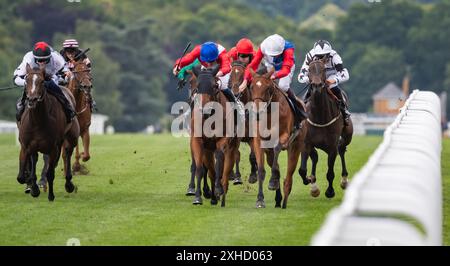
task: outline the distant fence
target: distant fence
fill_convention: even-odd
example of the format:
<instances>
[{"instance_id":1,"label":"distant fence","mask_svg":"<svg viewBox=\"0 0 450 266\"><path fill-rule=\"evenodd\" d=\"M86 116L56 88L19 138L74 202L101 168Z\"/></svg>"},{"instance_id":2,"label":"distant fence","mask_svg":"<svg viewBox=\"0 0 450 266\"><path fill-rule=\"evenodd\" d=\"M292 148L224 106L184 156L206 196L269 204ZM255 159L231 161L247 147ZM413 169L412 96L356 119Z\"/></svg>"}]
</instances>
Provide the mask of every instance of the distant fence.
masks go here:
<instances>
[{"instance_id":1,"label":"distant fence","mask_svg":"<svg viewBox=\"0 0 450 266\"><path fill-rule=\"evenodd\" d=\"M441 151L441 117L440 102L438 96L431 92L415 90L408 99L395 120L385 131L383 140L364 167L355 175L345 194L342 204L331 211L322 227L312 239L312 245L442 245L442 192L440 159Z\"/></svg>"}]
</instances>

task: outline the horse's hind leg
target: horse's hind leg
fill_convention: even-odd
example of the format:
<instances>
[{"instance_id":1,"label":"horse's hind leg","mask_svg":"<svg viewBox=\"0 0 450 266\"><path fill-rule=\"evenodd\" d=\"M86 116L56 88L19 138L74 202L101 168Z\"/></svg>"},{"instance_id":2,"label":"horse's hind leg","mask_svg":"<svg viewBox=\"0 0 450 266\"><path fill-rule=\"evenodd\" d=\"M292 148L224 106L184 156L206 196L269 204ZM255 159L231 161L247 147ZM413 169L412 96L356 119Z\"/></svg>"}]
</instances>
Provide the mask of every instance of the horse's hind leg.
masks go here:
<instances>
[{"instance_id":1,"label":"horse's hind leg","mask_svg":"<svg viewBox=\"0 0 450 266\"><path fill-rule=\"evenodd\" d=\"M300 147L298 146L293 146L297 144L295 142L291 144L291 145L288 149L288 164L286 178L284 182L284 197L283 204L282 208L285 209L287 206L288 197L289 197L292 187L293 179L293 175L295 171L298 161L300 153Z\"/></svg>"},{"instance_id":2,"label":"horse's hind leg","mask_svg":"<svg viewBox=\"0 0 450 266\"><path fill-rule=\"evenodd\" d=\"M19 160L19 172L17 178L18 183L21 184L25 184L27 181L27 177L26 172L28 157L29 157L22 148L20 151Z\"/></svg>"},{"instance_id":3,"label":"horse's hind leg","mask_svg":"<svg viewBox=\"0 0 450 266\"><path fill-rule=\"evenodd\" d=\"M308 185L310 183L310 179L307 178L307 161L309 156L309 152L305 151L303 152L301 152L301 165L298 171L298 172L302 179L304 185Z\"/></svg>"},{"instance_id":4,"label":"horse's hind leg","mask_svg":"<svg viewBox=\"0 0 450 266\"><path fill-rule=\"evenodd\" d=\"M48 168L47 172L48 190L48 200L53 202L55 198L54 193L54 187L55 169L58 162L58 160L59 154L61 150L58 146L58 148L48 155Z\"/></svg>"},{"instance_id":5,"label":"horse's hind leg","mask_svg":"<svg viewBox=\"0 0 450 266\"><path fill-rule=\"evenodd\" d=\"M251 184L253 184L257 182L257 166L256 157L254 152L252 146L250 146L251 150L249 157L249 161L251 166L251 172L249 176L248 181Z\"/></svg>"},{"instance_id":6,"label":"horse's hind leg","mask_svg":"<svg viewBox=\"0 0 450 266\"><path fill-rule=\"evenodd\" d=\"M40 191L38 186L36 182L37 182L36 170L36 166L38 158L38 152L34 153L30 156L31 168L31 181L30 179L31 185L31 194L33 197L37 197L40 195Z\"/></svg>"},{"instance_id":7,"label":"horse's hind leg","mask_svg":"<svg viewBox=\"0 0 450 266\"><path fill-rule=\"evenodd\" d=\"M210 197L211 199L211 205L217 205L218 201L215 194L215 174L214 161L212 160L213 156L212 152L206 151L205 152L205 161L204 159L205 168L209 177L211 185ZM206 180L203 181L206 183Z\"/></svg>"},{"instance_id":8,"label":"horse's hind leg","mask_svg":"<svg viewBox=\"0 0 450 266\"><path fill-rule=\"evenodd\" d=\"M38 184L41 189L42 187L44 192L47 192L47 178L49 163L49 157L47 154L43 154L44 165L41 172L41 177L38 183Z\"/></svg>"},{"instance_id":9,"label":"horse's hind leg","mask_svg":"<svg viewBox=\"0 0 450 266\"><path fill-rule=\"evenodd\" d=\"M66 180L65 185L65 189L68 193L72 193L75 189L75 187L72 181L71 161L71 157L74 149L72 145L66 141L64 147L64 156L65 176Z\"/></svg>"}]
</instances>

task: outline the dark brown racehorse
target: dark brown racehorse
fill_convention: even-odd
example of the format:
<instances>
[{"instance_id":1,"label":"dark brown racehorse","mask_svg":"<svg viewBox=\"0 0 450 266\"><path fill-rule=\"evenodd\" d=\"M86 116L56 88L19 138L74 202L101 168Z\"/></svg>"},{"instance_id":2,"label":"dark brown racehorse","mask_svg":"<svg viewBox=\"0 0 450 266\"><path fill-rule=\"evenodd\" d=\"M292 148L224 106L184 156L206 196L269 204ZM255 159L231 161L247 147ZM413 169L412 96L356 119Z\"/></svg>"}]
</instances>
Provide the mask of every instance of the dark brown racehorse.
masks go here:
<instances>
[{"instance_id":1,"label":"dark brown racehorse","mask_svg":"<svg viewBox=\"0 0 450 266\"><path fill-rule=\"evenodd\" d=\"M345 157L346 147L350 144L353 132L353 126L350 118L348 126L344 126L344 122L335 97L326 84L326 74L325 65L322 60L315 60L310 63L309 68L309 79L312 92L307 105L308 120L307 127L307 134L305 140L305 150L302 154L301 166L298 172L302 178L305 185L311 183L311 196L316 197L321 193L316 184L316 167L318 159L316 147L327 153L328 157L328 164L327 179L329 184L325 194L327 198L332 198L335 194L333 186L334 175L334 164L338 153L340 155L342 164L342 174L341 187L345 190L348 180L347 181L348 173L346 168ZM307 177L307 160L309 155L312 160L312 173L310 177Z\"/></svg>"},{"instance_id":2,"label":"dark brown racehorse","mask_svg":"<svg viewBox=\"0 0 450 266\"><path fill-rule=\"evenodd\" d=\"M92 98L91 94L92 84L92 76L89 67L81 60L74 62L73 75L69 81L68 88L72 93L75 98L77 116L80 128L80 133L83 143L83 151L80 156L79 148L79 145L76 146L75 161L72 171L77 172L81 170L80 160L81 156L82 162L87 162L90 158L90 151L89 153L90 141L89 128L91 124L91 108Z\"/></svg>"},{"instance_id":3,"label":"dark brown racehorse","mask_svg":"<svg viewBox=\"0 0 450 266\"><path fill-rule=\"evenodd\" d=\"M223 93L221 93L218 87L217 81L215 77L219 69L219 65L211 69L201 69L200 65L192 69L197 81L197 93L194 97L194 102L191 119L191 151L195 161L197 182L194 204L202 204L200 185L204 164L208 170L208 174L211 180L211 185L212 193L211 204L217 204L217 199L222 195L221 206L224 207L226 202L226 197L228 189L228 181L235 159L236 150L238 146L239 139L234 137L230 137L226 135L227 124L225 114L231 111L226 106L227 100ZM224 112L223 117L224 121L219 121L223 126L223 132L218 132L219 125L214 125L212 130L218 130L211 136L207 136L207 133L203 130L205 123L211 114L207 114L209 108L211 103L220 104Z\"/></svg>"},{"instance_id":4,"label":"dark brown racehorse","mask_svg":"<svg viewBox=\"0 0 450 266\"><path fill-rule=\"evenodd\" d=\"M270 138L262 135L260 130L258 129L253 140L253 146L256 157L258 168L257 174L258 178L258 193L256 205L257 208L265 207L263 189L263 183L265 178L264 159L264 151L266 154L268 163L271 168L271 177L269 183L269 190L276 190L275 203L275 207L281 207L281 203L282 197L280 187L280 171L278 161L278 156L282 150L287 150L288 154L288 164L284 188L285 197L283 201L283 208L286 208L287 202L292 186L292 176L296 168L300 153L304 148L305 126L294 131L294 123L295 121L294 114L288 103L287 96L279 89L277 84L270 78L274 71L273 69L268 73L261 75L257 74L250 68L253 78L250 88L251 97L255 105L257 114L256 118L258 126L254 128L259 128L259 124L262 120L263 114L266 113L268 127L271 133L270 137L275 137L276 141L272 148L263 148L260 141ZM271 109L271 103L278 103L279 107L278 124L276 121L272 121L270 113L276 111ZM278 127L278 132L272 131Z\"/></svg>"},{"instance_id":5,"label":"dark brown racehorse","mask_svg":"<svg viewBox=\"0 0 450 266\"><path fill-rule=\"evenodd\" d=\"M239 93L239 86L243 81L245 72L246 64L239 61L233 61L231 71L230 73L229 86L233 92L243 105L245 105L251 102L251 96L248 88L241 93ZM251 172L248 179L249 183L257 183L257 178L256 173L257 167L256 158L252 146L252 139L249 135L249 126L248 122L249 120L247 115L245 122L246 122L245 137L240 140L246 143L250 146L251 151L249 156L249 160L251 167ZM240 182L241 176L239 165L240 163L240 152L238 148L236 156L235 171L234 176L236 181L232 181L236 184Z\"/></svg>"},{"instance_id":6,"label":"dark brown racehorse","mask_svg":"<svg viewBox=\"0 0 450 266\"><path fill-rule=\"evenodd\" d=\"M73 150L76 145L79 134L79 125L76 119L68 123L61 103L52 95L48 93L44 86L45 76L45 69L34 68L33 70L27 63L26 86L26 108L18 125L19 131L19 139L21 146L19 161L19 173L17 179L20 184L28 183L31 188L31 196L38 197L40 193L39 187L36 183L36 165L38 157L38 152L48 155L48 163L46 166L47 178L49 187L48 200L54 201L53 183L55 175L55 167L57 166L62 147L64 152L64 161L66 182L65 187L66 191L70 193L74 191L75 187L71 181L72 175L70 165L70 160ZM74 105L75 103L72 95L71 101ZM65 89L67 94L71 96L69 91Z\"/></svg>"}]
</instances>

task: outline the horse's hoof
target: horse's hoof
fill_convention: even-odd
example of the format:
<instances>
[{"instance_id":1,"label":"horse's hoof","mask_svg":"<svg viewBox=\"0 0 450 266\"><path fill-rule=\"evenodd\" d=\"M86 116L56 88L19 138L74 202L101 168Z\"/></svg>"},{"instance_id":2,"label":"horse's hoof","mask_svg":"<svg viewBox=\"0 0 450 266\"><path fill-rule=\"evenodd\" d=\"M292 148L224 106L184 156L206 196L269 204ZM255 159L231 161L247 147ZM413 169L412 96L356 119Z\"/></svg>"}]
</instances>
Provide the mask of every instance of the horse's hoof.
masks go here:
<instances>
[{"instance_id":1,"label":"horse's hoof","mask_svg":"<svg viewBox=\"0 0 450 266\"><path fill-rule=\"evenodd\" d=\"M312 175L307 178L308 179L310 183L315 183L316 181L316 177Z\"/></svg>"},{"instance_id":2,"label":"horse's hoof","mask_svg":"<svg viewBox=\"0 0 450 266\"><path fill-rule=\"evenodd\" d=\"M307 178L302 178L303 184L306 185L310 184L310 180Z\"/></svg>"},{"instance_id":3,"label":"horse's hoof","mask_svg":"<svg viewBox=\"0 0 450 266\"><path fill-rule=\"evenodd\" d=\"M218 200L214 198L215 199L211 199L211 205L217 205L218 204Z\"/></svg>"},{"instance_id":4,"label":"horse's hoof","mask_svg":"<svg viewBox=\"0 0 450 266\"><path fill-rule=\"evenodd\" d=\"M50 195L49 193L48 198L48 200L51 202L53 202L55 198L55 196L54 195Z\"/></svg>"},{"instance_id":5,"label":"horse's hoof","mask_svg":"<svg viewBox=\"0 0 450 266\"><path fill-rule=\"evenodd\" d=\"M256 208L265 208L265 202L262 200L260 200L256 202Z\"/></svg>"},{"instance_id":6,"label":"horse's hoof","mask_svg":"<svg viewBox=\"0 0 450 266\"><path fill-rule=\"evenodd\" d=\"M280 203L276 203L275 206L275 208L281 208L281 204Z\"/></svg>"},{"instance_id":7,"label":"horse's hoof","mask_svg":"<svg viewBox=\"0 0 450 266\"><path fill-rule=\"evenodd\" d=\"M66 192L71 193L75 190L75 187L72 182L66 182L65 187Z\"/></svg>"},{"instance_id":8,"label":"horse's hoof","mask_svg":"<svg viewBox=\"0 0 450 266\"><path fill-rule=\"evenodd\" d=\"M268 188L270 190L278 190L280 188L280 184L279 179L273 178L272 177L269 181Z\"/></svg>"},{"instance_id":9,"label":"horse's hoof","mask_svg":"<svg viewBox=\"0 0 450 266\"><path fill-rule=\"evenodd\" d=\"M310 193L312 197L318 197L320 195L320 191L318 188L314 190L312 189Z\"/></svg>"},{"instance_id":10,"label":"horse's hoof","mask_svg":"<svg viewBox=\"0 0 450 266\"><path fill-rule=\"evenodd\" d=\"M26 187L24 192L25 194L29 194L31 192L31 188L30 187Z\"/></svg>"},{"instance_id":11,"label":"horse's hoof","mask_svg":"<svg viewBox=\"0 0 450 266\"><path fill-rule=\"evenodd\" d=\"M235 174L232 172L231 172L229 176L229 180L233 180L237 178Z\"/></svg>"},{"instance_id":12,"label":"horse's hoof","mask_svg":"<svg viewBox=\"0 0 450 266\"><path fill-rule=\"evenodd\" d=\"M202 198L201 197L197 197L193 200L192 204L193 202L193 205L202 205Z\"/></svg>"},{"instance_id":13,"label":"horse's hoof","mask_svg":"<svg viewBox=\"0 0 450 266\"><path fill-rule=\"evenodd\" d=\"M37 185L32 187L31 188L31 192L30 192L32 197L39 197L40 193L39 187Z\"/></svg>"},{"instance_id":14,"label":"horse's hoof","mask_svg":"<svg viewBox=\"0 0 450 266\"><path fill-rule=\"evenodd\" d=\"M235 185L239 185L243 184L243 182L241 178L240 177L236 177L233 181L234 186Z\"/></svg>"},{"instance_id":15,"label":"horse's hoof","mask_svg":"<svg viewBox=\"0 0 450 266\"><path fill-rule=\"evenodd\" d=\"M207 189L203 189L203 195L206 199L210 199L212 195L212 194L211 190Z\"/></svg>"},{"instance_id":16,"label":"horse's hoof","mask_svg":"<svg viewBox=\"0 0 450 266\"><path fill-rule=\"evenodd\" d=\"M26 181L25 177L17 177L17 180L19 184L25 184L26 182Z\"/></svg>"},{"instance_id":17,"label":"horse's hoof","mask_svg":"<svg viewBox=\"0 0 450 266\"><path fill-rule=\"evenodd\" d=\"M248 182L251 184L253 184L257 182L257 177L256 173L251 173L248 179Z\"/></svg>"},{"instance_id":18,"label":"horse's hoof","mask_svg":"<svg viewBox=\"0 0 450 266\"><path fill-rule=\"evenodd\" d=\"M75 172L79 172L80 170L80 165L74 165L72 168L72 170L75 174Z\"/></svg>"},{"instance_id":19,"label":"horse's hoof","mask_svg":"<svg viewBox=\"0 0 450 266\"><path fill-rule=\"evenodd\" d=\"M287 205L287 202L283 202L282 209L286 209Z\"/></svg>"},{"instance_id":20,"label":"horse's hoof","mask_svg":"<svg viewBox=\"0 0 450 266\"><path fill-rule=\"evenodd\" d=\"M326 197L329 198L333 198L335 195L334 189L327 189L327 191L325 193Z\"/></svg>"},{"instance_id":21,"label":"horse's hoof","mask_svg":"<svg viewBox=\"0 0 450 266\"><path fill-rule=\"evenodd\" d=\"M224 191L222 187L221 186L217 186L219 187L216 187L215 192L215 196L218 197L222 196L224 193Z\"/></svg>"},{"instance_id":22,"label":"horse's hoof","mask_svg":"<svg viewBox=\"0 0 450 266\"><path fill-rule=\"evenodd\" d=\"M85 162L89 161L90 160L90 156L82 156L82 161Z\"/></svg>"},{"instance_id":23,"label":"horse's hoof","mask_svg":"<svg viewBox=\"0 0 450 266\"><path fill-rule=\"evenodd\" d=\"M191 188L189 187L187 191L186 196L194 196L195 194L195 188Z\"/></svg>"},{"instance_id":24,"label":"horse's hoof","mask_svg":"<svg viewBox=\"0 0 450 266\"><path fill-rule=\"evenodd\" d=\"M347 188L348 184L348 179L344 178L346 179L342 178L344 179L341 179L340 187L344 190Z\"/></svg>"}]
</instances>

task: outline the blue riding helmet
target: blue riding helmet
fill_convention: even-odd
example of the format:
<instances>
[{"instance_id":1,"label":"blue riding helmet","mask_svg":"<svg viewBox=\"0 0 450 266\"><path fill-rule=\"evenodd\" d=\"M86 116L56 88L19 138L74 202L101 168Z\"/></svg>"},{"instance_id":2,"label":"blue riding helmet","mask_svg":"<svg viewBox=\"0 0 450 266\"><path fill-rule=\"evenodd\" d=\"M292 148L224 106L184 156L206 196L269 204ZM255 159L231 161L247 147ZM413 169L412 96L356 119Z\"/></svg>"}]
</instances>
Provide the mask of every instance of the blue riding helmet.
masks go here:
<instances>
[{"instance_id":1,"label":"blue riding helmet","mask_svg":"<svg viewBox=\"0 0 450 266\"><path fill-rule=\"evenodd\" d=\"M204 62L211 62L215 61L218 57L219 53L217 45L213 42L204 42L206 43L202 44L200 51L200 60Z\"/></svg>"}]
</instances>

